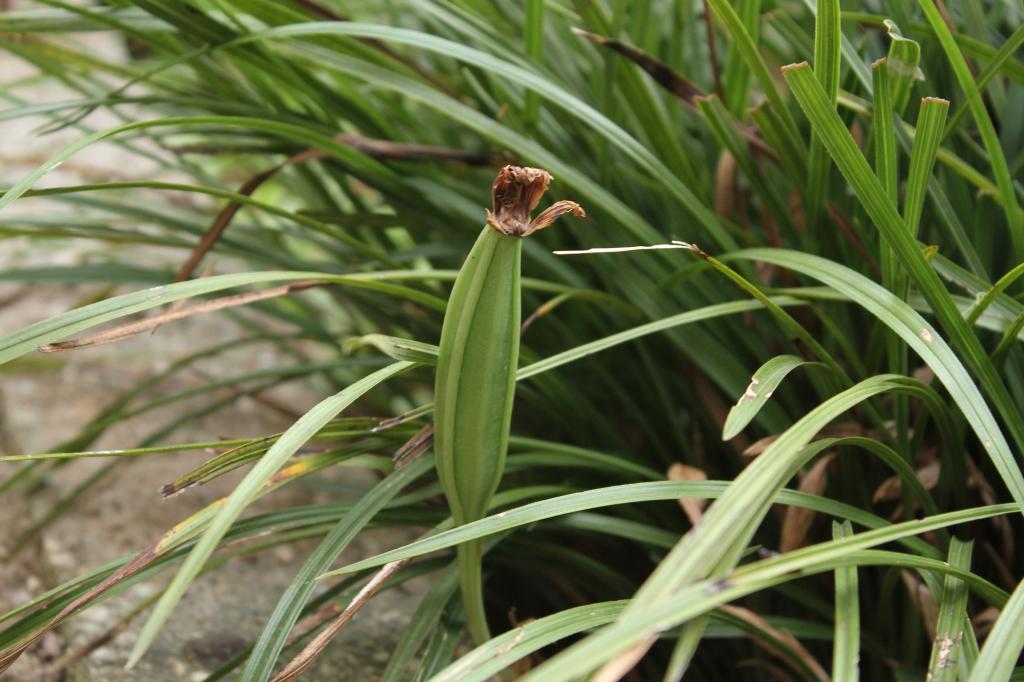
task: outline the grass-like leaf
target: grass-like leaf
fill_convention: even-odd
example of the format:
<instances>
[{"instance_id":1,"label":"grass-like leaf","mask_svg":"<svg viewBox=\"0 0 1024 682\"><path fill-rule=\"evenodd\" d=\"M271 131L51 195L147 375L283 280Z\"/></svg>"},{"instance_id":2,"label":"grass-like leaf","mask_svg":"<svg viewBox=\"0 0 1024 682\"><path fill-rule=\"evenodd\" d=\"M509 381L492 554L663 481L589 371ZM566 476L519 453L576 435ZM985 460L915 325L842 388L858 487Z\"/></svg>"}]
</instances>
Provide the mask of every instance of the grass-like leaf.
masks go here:
<instances>
[{"instance_id":1,"label":"grass-like leaf","mask_svg":"<svg viewBox=\"0 0 1024 682\"><path fill-rule=\"evenodd\" d=\"M1006 422L1016 444L1024 446L1024 420L1015 408L1011 397L980 343L968 326L912 236L903 228L901 219L839 118L828 106L823 92L804 65L794 65L785 69L785 77L840 170L853 187L864 207L886 240L893 248L906 271L928 301L934 313L948 333L955 348L961 353ZM1014 497L1024 510L1024 479L995 423L989 418L985 431L987 436L982 442ZM967 376L961 380L964 389L973 392L977 390ZM936 336L926 327L921 327L917 333L931 339ZM958 401L965 411L969 406L967 401Z\"/></svg>"},{"instance_id":2,"label":"grass-like leaf","mask_svg":"<svg viewBox=\"0 0 1024 682\"><path fill-rule=\"evenodd\" d=\"M865 306L876 317L898 335L926 361L949 391L950 395L965 416L1016 499L1024 501L1024 479L1006 440L979 391L956 354L923 318L895 295L861 275L819 257L793 252L761 249L741 252L733 256L763 260L804 273L824 283Z\"/></svg>"},{"instance_id":3,"label":"grass-like leaf","mask_svg":"<svg viewBox=\"0 0 1024 682\"><path fill-rule=\"evenodd\" d=\"M1021 619L1024 618L1024 585L1019 584L1000 613L992 630L987 637L976 662L970 672L969 681L980 682L984 680L1009 680L1014 671L1014 667L1024 646L1024 630L1020 626Z\"/></svg>"},{"instance_id":4,"label":"grass-like leaf","mask_svg":"<svg viewBox=\"0 0 1024 682\"><path fill-rule=\"evenodd\" d=\"M625 611L615 624L602 629L536 668L521 679L531 682L541 679L555 681L568 680L585 673L641 640L647 632L661 631L687 621L715 606L769 586L835 568L849 558L855 566L859 563L854 553L900 537L1002 513L1016 512L1015 504L945 513L925 520L893 525L889 528L866 532L788 553L775 558L752 563L738 569L726 578L703 580L680 590L662 602L642 611L627 620ZM885 553L885 561L899 566L901 559ZM869 554L867 558L882 560Z\"/></svg>"},{"instance_id":5,"label":"grass-like leaf","mask_svg":"<svg viewBox=\"0 0 1024 682\"><path fill-rule=\"evenodd\" d=\"M661 481L647 483L629 484L571 494L537 502L424 538L404 546L326 573L324 577L349 573L381 566L389 562L417 556L454 546L464 541L483 537L550 518L613 505L679 498L718 499L727 488L725 483L716 481L696 482ZM860 510L830 501L823 501L815 496L782 488L772 500L782 504L791 504L849 519L868 527L878 527L886 522Z\"/></svg>"},{"instance_id":6,"label":"grass-like leaf","mask_svg":"<svg viewBox=\"0 0 1024 682\"><path fill-rule=\"evenodd\" d=\"M238 485L213 518L208 527L160 599L139 635L129 658L129 665L136 663L150 646L160 629L217 546L229 527L248 505L264 482L274 475L287 459L329 421L363 394L389 378L414 367L415 363L397 362L372 374L319 403L283 434Z\"/></svg>"},{"instance_id":7,"label":"grass-like leaf","mask_svg":"<svg viewBox=\"0 0 1024 682\"><path fill-rule=\"evenodd\" d=\"M1002 195L1005 215L1015 254L1018 259L1024 258L1024 218L1013 185L1013 179L997 134L983 100L977 84L959 47L933 0L919 0L919 4L944 51L967 101L986 150L997 185Z\"/></svg>"},{"instance_id":8,"label":"grass-like leaf","mask_svg":"<svg viewBox=\"0 0 1024 682\"><path fill-rule=\"evenodd\" d=\"M966 610L968 595L963 582L952 575L945 577L940 603L935 637L929 664L929 676L938 682L958 679L970 670L967 654L968 648L964 642L965 634L965 624L970 623ZM953 538L950 545L949 562L951 566L966 570L970 569L972 543Z\"/></svg>"},{"instance_id":9,"label":"grass-like leaf","mask_svg":"<svg viewBox=\"0 0 1024 682\"><path fill-rule=\"evenodd\" d=\"M761 408L772 396L774 392L788 374L798 367L814 364L792 355L782 355L771 359L754 372L749 387L730 410L723 425L722 440L728 440L739 434L753 419Z\"/></svg>"},{"instance_id":10,"label":"grass-like leaf","mask_svg":"<svg viewBox=\"0 0 1024 682\"><path fill-rule=\"evenodd\" d=\"M861 634L858 579L857 568L853 566L844 566L836 568L835 575L836 609L835 618L835 632L833 648L832 680L839 682L856 682L859 678L860 640ZM852 527L848 522L841 524L833 522L833 537L837 539L851 536L853 532Z\"/></svg>"},{"instance_id":11,"label":"grass-like leaf","mask_svg":"<svg viewBox=\"0 0 1024 682\"><path fill-rule=\"evenodd\" d=\"M379 510L399 493L407 485L428 471L434 464L428 456L394 472L377 484L374 489L362 497L328 534L311 554L280 598L257 641L240 679L261 681L269 679L278 657L290 633L313 590L317 576L330 566Z\"/></svg>"}]
</instances>

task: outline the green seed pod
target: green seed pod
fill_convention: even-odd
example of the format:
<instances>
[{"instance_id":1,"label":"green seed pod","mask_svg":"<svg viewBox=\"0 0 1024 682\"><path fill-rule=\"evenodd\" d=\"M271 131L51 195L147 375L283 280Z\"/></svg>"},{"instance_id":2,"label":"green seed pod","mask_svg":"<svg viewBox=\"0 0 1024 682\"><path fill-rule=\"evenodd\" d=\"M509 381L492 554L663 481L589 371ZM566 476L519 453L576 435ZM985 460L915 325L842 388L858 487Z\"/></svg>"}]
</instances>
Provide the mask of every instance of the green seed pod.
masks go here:
<instances>
[{"instance_id":1,"label":"green seed pod","mask_svg":"<svg viewBox=\"0 0 1024 682\"><path fill-rule=\"evenodd\" d=\"M552 177L544 170L506 166L498 174L493 185L493 211L488 211L487 222L455 281L447 306L438 353L435 393L435 427L434 446L438 475L457 525L483 518L502 477L508 442L519 348L521 308L520 297L521 240L567 213L585 215L575 202L558 201L531 221L529 216L545 192ZM482 545L478 539L458 546L459 577L468 626L478 645L490 639L483 599L481 567Z\"/></svg>"},{"instance_id":2,"label":"green seed pod","mask_svg":"<svg viewBox=\"0 0 1024 682\"><path fill-rule=\"evenodd\" d=\"M435 452L439 477L456 523L461 524L483 517L502 476L509 435L519 344L521 311L520 296L521 238L547 226L566 213L585 215L575 202L559 201L531 222L530 215L546 190L552 176L544 170L506 166L500 171L493 185L493 210L488 212L487 223L462 267L450 295L442 330L437 367L435 399Z\"/></svg>"}]
</instances>

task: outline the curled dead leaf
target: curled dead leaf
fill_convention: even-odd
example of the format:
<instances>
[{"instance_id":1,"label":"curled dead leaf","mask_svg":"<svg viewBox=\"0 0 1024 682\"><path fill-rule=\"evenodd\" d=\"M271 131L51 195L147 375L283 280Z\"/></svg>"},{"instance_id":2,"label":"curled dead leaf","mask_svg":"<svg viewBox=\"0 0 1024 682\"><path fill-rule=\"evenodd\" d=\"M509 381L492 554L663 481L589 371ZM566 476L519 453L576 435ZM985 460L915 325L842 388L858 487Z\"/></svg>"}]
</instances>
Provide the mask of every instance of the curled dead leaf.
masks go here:
<instances>
[{"instance_id":1,"label":"curled dead leaf","mask_svg":"<svg viewBox=\"0 0 1024 682\"><path fill-rule=\"evenodd\" d=\"M807 544L807 536L816 515L814 511L804 508L788 507L783 520L780 547L782 553L794 550ZM798 488L801 492L817 495L823 494L828 484L828 467L835 458L835 453L830 453L818 459L800 481Z\"/></svg>"},{"instance_id":2,"label":"curled dead leaf","mask_svg":"<svg viewBox=\"0 0 1024 682\"><path fill-rule=\"evenodd\" d=\"M719 158L716 168L714 190L714 207L717 214L731 219L735 210L736 178L736 160L728 151L723 150Z\"/></svg>"},{"instance_id":3,"label":"curled dead leaf","mask_svg":"<svg viewBox=\"0 0 1024 682\"><path fill-rule=\"evenodd\" d=\"M913 602L921 615L922 620L930 639L934 640L936 636L938 613L938 605L935 597L925 584L913 574L906 570L900 570L901 578Z\"/></svg>"},{"instance_id":4,"label":"curled dead leaf","mask_svg":"<svg viewBox=\"0 0 1024 682\"><path fill-rule=\"evenodd\" d=\"M839 438L872 435L856 422L845 422L825 428L818 433L818 438ZM763 453L782 434L773 434L757 441L745 449L742 453L744 459L751 459Z\"/></svg>"},{"instance_id":5,"label":"curled dead leaf","mask_svg":"<svg viewBox=\"0 0 1024 682\"><path fill-rule=\"evenodd\" d=\"M792 656L788 655L777 645L772 642L772 639L782 644L806 666L813 674L815 679L825 681L830 679L829 675L818 661L796 638L792 633L772 626L758 614L752 610L731 605L721 605L719 610L743 621L766 633L769 637L751 637L754 644L787 664L802 676L805 671L795 665Z\"/></svg>"},{"instance_id":6,"label":"curled dead leaf","mask_svg":"<svg viewBox=\"0 0 1024 682\"><path fill-rule=\"evenodd\" d=\"M898 500L902 494L902 481L899 476L893 475L880 484L873 495L872 502L876 504L880 502ZM941 466L937 459L916 470L916 476L926 490L933 490L938 482Z\"/></svg>"},{"instance_id":7,"label":"curled dead leaf","mask_svg":"<svg viewBox=\"0 0 1024 682\"><path fill-rule=\"evenodd\" d=\"M667 474L668 480L679 481L707 481L707 474L701 469L679 463L675 463L669 467ZM697 526L702 518L702 512L708 501L701 499L679 499L680 505L693 526Z\"/></svg>"}]
</instances>

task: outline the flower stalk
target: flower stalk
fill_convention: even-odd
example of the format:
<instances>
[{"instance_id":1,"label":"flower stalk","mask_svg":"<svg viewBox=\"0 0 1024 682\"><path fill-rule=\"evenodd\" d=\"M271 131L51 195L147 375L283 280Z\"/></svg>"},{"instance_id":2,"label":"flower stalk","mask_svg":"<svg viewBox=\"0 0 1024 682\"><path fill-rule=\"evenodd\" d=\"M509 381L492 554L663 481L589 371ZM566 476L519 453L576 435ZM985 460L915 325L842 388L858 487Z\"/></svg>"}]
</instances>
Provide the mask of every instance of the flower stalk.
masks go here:
<instances>
[{"instance_id":1,"label":"flower stalk","mask_svg":"<svg viewBox=\"0 0 1024 682\"><path fill-rule=\"evenodd\" d=\"M493 206L487 213L487 222L456 278L447 307L440 341L435 390L435 450L438 474L456 524L461 525L484 517L502 477L508 444L518 359L521 312L520 276L522 238L544 228L566 213L585 215L580 205L570 201L557 202L531 220L531 213L539 203L552 178L545 170L506 166L499 171L492 188ZM457 548L462 593L470 631L478 644L490 639L483 602L481 571L482 548L479 541L471 541Z\"/></svg>"}]
</instances>

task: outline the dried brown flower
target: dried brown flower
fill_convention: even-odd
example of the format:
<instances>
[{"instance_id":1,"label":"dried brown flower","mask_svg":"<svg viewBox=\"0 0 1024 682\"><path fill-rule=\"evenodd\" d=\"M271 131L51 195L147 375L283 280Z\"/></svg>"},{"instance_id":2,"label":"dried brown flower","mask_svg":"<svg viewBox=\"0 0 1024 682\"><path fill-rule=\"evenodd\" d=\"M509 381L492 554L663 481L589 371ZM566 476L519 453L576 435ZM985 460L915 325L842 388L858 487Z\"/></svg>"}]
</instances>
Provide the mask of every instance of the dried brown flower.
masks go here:
<instances>
[{"instance_id":1,"label":"dried brown flower","mask_svg":"<svg viewBox=\"0 0 1024 682\"><path fill-rule=\"evenodd\" d=\"M548 226L561 216L570 212L578 216L585 217L585 211L573 201L559 201L540 213L535 219L531 220L531 213L535 209L553 178L548 172L540 169L507 165L500 170L492 186L493 210L487 210L487 223L498 232L509 236L524 237Z\"/></svg>"}]
</instances>

